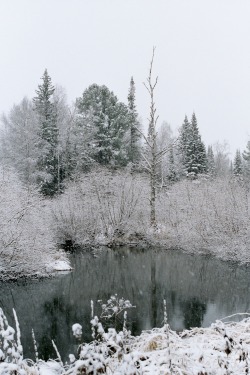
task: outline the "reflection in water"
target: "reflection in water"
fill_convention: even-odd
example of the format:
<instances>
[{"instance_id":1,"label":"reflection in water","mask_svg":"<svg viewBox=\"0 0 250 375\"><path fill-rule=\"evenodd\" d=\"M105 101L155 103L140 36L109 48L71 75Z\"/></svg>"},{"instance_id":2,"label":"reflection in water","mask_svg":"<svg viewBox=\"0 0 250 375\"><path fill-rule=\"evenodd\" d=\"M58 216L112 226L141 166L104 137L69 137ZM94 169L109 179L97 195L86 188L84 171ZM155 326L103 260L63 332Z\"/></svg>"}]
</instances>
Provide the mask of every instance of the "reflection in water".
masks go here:
<instances>
[{"instance_id":1,"label":"reflection in water","mask_svg":"<svg viewBox=\"0 0 250 375\"><path fill-rule=\"evenodd\" d=\"M182 303L182 308L184 319L184 324L185 328L189 329L193 327L200 327L202 324L204 315L206 311L206 304L195 297Z\"/></svg>"},{"instance_id":2,"label":"reflection in water","mask_svg":"<svg viewBox=\"0 0 250 375\"><path fill-rule=\"evenodd\" d=\"M79 343L73 336L71 330L72 323L80 323L83 327L83 341L91 341L90 316L90 301L107 300L113 293L130 300L137 308L129 311L129 327L133 334L138 334L144 329L149 329L155 326L161 326L163 321L163 299L167 300L168 319L171 328L177 330L197 326L208 326L216 319L238 312L245 312L249 310L250 297L249 293L250 281L250 272L246 266L240 266L200 256L195 256L184 254L178 251L144 250L121 248L113 251L105 248L100 251L97 258L87 253L75 253L72 257L74 271L68 274L63 274L53 278L39 281L20 281L16 283L0 283L0 304L13 326L12 307L16 309L20 323L25 356L34 358L34 352L31 334L32 327L34 329L40 358L57 357L50 342L53 338L64 360L67 360L67 354L76 352ZM100 306L95 304L95 315L100 314Z\"/></svg>"}]
</instances>

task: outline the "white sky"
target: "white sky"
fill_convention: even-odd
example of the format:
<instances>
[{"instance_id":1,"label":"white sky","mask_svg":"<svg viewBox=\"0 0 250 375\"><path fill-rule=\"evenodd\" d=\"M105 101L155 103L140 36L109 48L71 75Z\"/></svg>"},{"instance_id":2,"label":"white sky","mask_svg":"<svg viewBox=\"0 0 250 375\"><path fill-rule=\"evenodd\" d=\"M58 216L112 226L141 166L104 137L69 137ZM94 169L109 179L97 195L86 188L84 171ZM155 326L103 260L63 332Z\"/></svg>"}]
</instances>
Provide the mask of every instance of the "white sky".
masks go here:
<instances>
[{"instance_id":1,"label":"white sky","mask_svg":"<svg viewBox=\"0 0 250 375\"><path fill-rule=\"evenodd\" d=\"M0 0L0 112L7 112L14 103L19 103L25 95L32 98L45 68L47 68L54 84L61 84L66 90L69 102L73 102L91 83L104 84L116 94L120 100L126 102L130 79L133 74L136 85L137 110L145 123L148 115L149 98L142 83L146 80L153 46L156 46L154 71L159 77L156 100L160 123L167 120L174 130L181 125L186 113L190 118L193 111L196 113L201 134L206 145L219 141L227 140L233 154L236 148L244 149L250 137L250 0Z\"/></svg>"}]
</instances>

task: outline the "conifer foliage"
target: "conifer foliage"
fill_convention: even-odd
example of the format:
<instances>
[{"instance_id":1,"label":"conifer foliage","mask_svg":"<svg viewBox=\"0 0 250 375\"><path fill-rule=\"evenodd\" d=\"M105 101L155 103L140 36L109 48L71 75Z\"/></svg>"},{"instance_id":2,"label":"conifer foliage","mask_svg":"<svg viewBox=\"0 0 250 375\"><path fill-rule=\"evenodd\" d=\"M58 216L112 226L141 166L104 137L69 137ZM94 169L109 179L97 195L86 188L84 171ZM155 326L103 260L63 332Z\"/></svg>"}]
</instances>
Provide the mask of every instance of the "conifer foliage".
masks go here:
<instances>
[{"instance_id":1,"label":"conifer foliage","mask_svg":"<svg viewBox=\"0 0 250 375\"><path fill-rule=\"evenodd\" d=\"M201 139L199 132L197 121L195 113L192 114L191 124L188 119L186 115L182 126L180 130L179 143L179 147L181 155L182 162L184 169L184 173L188 176L196 176L199 174L203 174L207 172L207 158L206 153L205 146Z\"/></svg>"},{"instance_id":2,"label":"conifer foliage","mask_svg":"<svg viewBox=\"0 0 250 375\"><path fill-rule=\"evenodd\" d=\"M136 110L135 97L135 84L132 76L131 78L129 91L128 98L129 120L130 128L130 145L129 158L133 165L134 165L138 164L140 156L140 151L138 142L140 138L140 134L137 129L138 129L139 123L138 118L138 114Z\"/></svg>"},{"instance_id":3,"label":"conifer foliage","mask_svg":"<svg viewBox=\"0 0 250 375\"><path fill-rule=\"evenodd\" d=\"M215 176L215 161L213 149L211 145L209 145L207 151L207 171L210 176L213 177Z\"/></svg>"},{"instance_id":4,"label":"conifer foliage","mask_svg":"<svg viewBox=\"0 0 250 375\"><path fill-rule=\"evenodd\" d=\"M246 151L245 149L242 155L243 157L243 170L245 178L249 181L250 179L250 142L249 140L246 147Z\"/></svg>"},{"instance_id":5,"label":"conifer foliage","mask_svg":"<svg viewBox=\"0 0 250 375\"><path fill-rule=\"evenodd\" d=\"M38 177L37 181L40 187L41 192L46 195L54 195L60 188L60 177L58 147L58 131L56 117L56 110L52 98L55 89L48 74L47 70L46 68L42 78L42 84L38 85L38 89L36 91L37 96L33 98L34 109L37 114L40 128L40 134L42 141L42 149L41 155L38 161Z\"/></svg>"},{"instance_id":6,"label":"conifer foliage","mask_svg":"<svg viewBox=\"0 0 250 375\"><path fill-rule=\"evenodd\" d=\"M129 128L129 118L130 114L126 105L118 101L117 97L104 85L100 86L96 84L93 84L86 89L81 97L77 99L77 103L78 119L86 137L91 131L91 140L88 145L89 149L88 154L95 161L103 165L126 165L129 159L128 148L128 141L127 136Z\"/></svg>"},{"instance_id":7,"label":"conifer foliage","mask_svg":"<svg viewBox=\"0 0 250 375\"><path fill-rule=\"evenodd\" d=\"M239 149L237 149L236 152L235 157L233 163L233 174L236 176L241 176L243 172L243 167L241 153Z\"/></svg>"}]
</instances>

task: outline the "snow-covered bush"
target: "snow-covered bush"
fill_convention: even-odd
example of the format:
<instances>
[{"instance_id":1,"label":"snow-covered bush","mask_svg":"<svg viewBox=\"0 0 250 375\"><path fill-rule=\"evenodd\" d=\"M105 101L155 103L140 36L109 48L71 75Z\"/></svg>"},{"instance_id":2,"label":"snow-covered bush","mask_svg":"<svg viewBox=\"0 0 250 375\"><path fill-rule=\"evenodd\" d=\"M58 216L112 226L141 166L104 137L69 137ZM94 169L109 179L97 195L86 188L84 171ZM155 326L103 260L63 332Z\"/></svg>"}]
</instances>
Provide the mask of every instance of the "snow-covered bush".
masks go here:
<instances>
[{"instance_id":1,"label":"snow-covered bush","mask_svg":"<svg viewBox=\"0 0 250 375\"><path fill-rule=\"evenodd\" d=\"M180 247L191 251L199 249L206 249L216 253L222 256L226 256L235 259L241 259L250 260L250 254L248 254L248 250L250 242L250 219L248 203L249 196L247 191L236 179L218 179L214 180L196 180L192 181L184 180L174 185L167 192L163 192L159 195L158 206L158 218L161 225L160 229L162 238L168 236L172 242Z\"/></svg>"},{"instance_id":2,"label":"snow-covered bush","mask_svg":"<svg viewBox=\"0 0 250 375\"><path fill-rule=\"evenodd\" d=\"M64 243L67 239L77 244L91 243L110 244L117 245L125 243L137 243L145 240L152 244L156 243L170 248L177 247L191 251L204 250L213 252L219 256L233 259L250 260L248 249L250 242L250 228L249 193L247 189L235 179L229 178L182 180L166 188L159 188L157 193L156 210L157 228L150 228L149 195L149 182L148 177L142 174L130 174L129 171L122 170L110 172L105 168L83 175L82 180L70 183L65 193L56 199L53 205L54 220L56 228L57 242Z\"/></svg>"},{"instance_id":3,"label":"snow-covered bush","mask_svg":"<svg viewBox=\"0 0 250 375\"><path fill-rule=\"evenodd\" d=\"M129 235L132 239L134 233L144 235L149 224L149 220L147 198L148 194L147 177L139 175L135 176L128 171L120 171L112 172L106 169L100 169L88 174L83 175L81 180L75 182L71 182L63 195L59 196L54 202L53 207L53 214L55 222L58 243L63 243L68 240L76 244L95 243L100 243L107 244L117 240L125 235L128 241Z\"/></svg>"},{"instance_id":4,"label":"snow-covered bush","mask_svg":"<svg viewBox=\"0 0 250 375\"><path fill-rule=\"evenodd\" d=\"M33 189L24 187L15 174L9 170L1 170L0 174L0 268L2 278L8 273L8 277L17 275L38 273L42 274L53 269L53 265L58 258L65 260L65 255L56 250L54 236L51 223L50 212L44 199Z\"/></svg>"}]
</instances>

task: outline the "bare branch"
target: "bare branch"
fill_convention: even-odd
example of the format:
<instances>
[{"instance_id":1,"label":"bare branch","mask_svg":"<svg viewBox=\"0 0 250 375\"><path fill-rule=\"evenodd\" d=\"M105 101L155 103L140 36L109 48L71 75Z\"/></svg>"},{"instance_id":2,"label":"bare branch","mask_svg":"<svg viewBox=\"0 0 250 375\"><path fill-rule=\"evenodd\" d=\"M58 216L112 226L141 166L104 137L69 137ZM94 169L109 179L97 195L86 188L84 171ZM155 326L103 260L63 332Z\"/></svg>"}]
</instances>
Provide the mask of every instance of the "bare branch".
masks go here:
<instances>
[{"instance_id":1,"label":"bare branch","mask_svg":"<svg viewBox=\"0 0 250 375\"><path fill-rule=\"evenodd\" d=\"M135 128L143 137L148 146L151 148L152 146L150 143L148 139L142 131L137 127L135 127Z\"/></svg>"}]
</instances>

